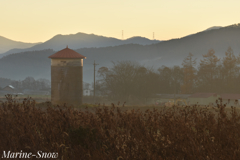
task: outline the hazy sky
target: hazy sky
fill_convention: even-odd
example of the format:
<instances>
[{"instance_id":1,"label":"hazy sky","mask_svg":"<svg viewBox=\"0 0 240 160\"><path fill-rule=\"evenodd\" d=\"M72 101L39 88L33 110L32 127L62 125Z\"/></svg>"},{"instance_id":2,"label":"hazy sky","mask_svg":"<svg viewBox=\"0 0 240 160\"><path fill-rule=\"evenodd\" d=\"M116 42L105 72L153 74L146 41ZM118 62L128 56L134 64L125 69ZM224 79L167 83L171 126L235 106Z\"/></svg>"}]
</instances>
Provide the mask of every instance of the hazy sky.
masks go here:
<instances>
[{"instance_id":1,"label":"hazy sky","mask_svg":"<svg viewBox=\"0 0 240 160\"><path fill-rule=\"evenodd\" d=\"M73 34L80 32L118 38L121 39L122 35L122 30L124 30L124 39L136 36L146 37L152 39L155 31L155 39L164 40L175 38L179 38L189 34L195 33L213 26L225 26L237 23L240 23L239 14L240 16L240 0L0 0L0 35L13 40L28 42L43 42L51 38L57 34Z\"/></svg>"}]
</instances>

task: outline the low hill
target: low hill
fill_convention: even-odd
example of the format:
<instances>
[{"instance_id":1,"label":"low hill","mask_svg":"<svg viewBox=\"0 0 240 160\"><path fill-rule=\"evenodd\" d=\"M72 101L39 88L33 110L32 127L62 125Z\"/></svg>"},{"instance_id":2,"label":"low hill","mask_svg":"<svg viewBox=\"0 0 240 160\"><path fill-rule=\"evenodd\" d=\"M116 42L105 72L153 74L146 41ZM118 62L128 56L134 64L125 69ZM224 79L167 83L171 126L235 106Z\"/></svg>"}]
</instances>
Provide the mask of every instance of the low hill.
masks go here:
<instances>
[{"instance_id":1,"label":"low hill","mask_svg":"<svg viewBox=\"0 0 240 160\"><path fill-rule=\"evenodd\" d=\"M98 64L97 69L103 66L108 67L112 65L111 61L118 61L125 60L136 61L147 66L152 66L156 69L163 65L168 66L181 65L182 61L188 54L190 51L199 62L202 57L202 55L207 53L209 49L213 48L216 52L216 55L220 58L224 57L225 53L229 46L231 46L236 56L240 53L240 25L231 25L231 26L200 32L183 38L170 40L155 44L150 45L128 44L117 46L94 48L88 48L74 49L79 53L87 57L84 61L83 73L84 81L89 83L93 81L93 65L94 59ZM0 74L2 77L14 79L22 79L28 76L39 78L45 78L50 79L50 60L48 56L56 52L53 50L44 50L40 51L32 51L9 55L0 59ZM65 46L61 48L62 50Z\"/></svg>"},{"instance_id":2,"label":"low hill","mask_svg":"<svg viewBox=\"0 0 240 160\"><path fill-rule=\"evenodd\" d=\"M33 46L29 48L21 49L13 49L8 51L3 54L0 54L0 58L7 55L14 53L17 53L29 51L34 51L47 49L60 50L67 45L72 49L87 48L95 47L100 48L98 47L116 46L126 44L134 44L147 45L157 43L161 41L156 40L152 40L142 37L133 37L125 40L121 40L114 38L107 37L95 35L94 34L76 33L78 34L62 35L60 34L55 36L49 40L43 43Z\"/></svg>"},{"instance_id":3,"label":"low hill","mask_svg":"<svg viewBox=\"0 0 240 160\"><path fill-rule=\"evenodd\" d=\"M21 49L28 48L41 43L27 43L16 41L11 40L2 36L0 36L0 54L8 51L9 50L16 48Z\"/></svg>"}]
</instances>

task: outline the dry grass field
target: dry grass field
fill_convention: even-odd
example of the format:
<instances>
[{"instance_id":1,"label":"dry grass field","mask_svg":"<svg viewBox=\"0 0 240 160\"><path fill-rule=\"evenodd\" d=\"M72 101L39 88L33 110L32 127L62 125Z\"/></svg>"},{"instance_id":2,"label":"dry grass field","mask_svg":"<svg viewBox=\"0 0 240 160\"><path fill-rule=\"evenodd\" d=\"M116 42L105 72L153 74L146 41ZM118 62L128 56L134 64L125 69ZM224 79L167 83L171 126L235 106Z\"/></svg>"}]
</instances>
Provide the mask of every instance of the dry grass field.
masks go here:
<instances>
[{"instance_id":1,"label":"dry grass field","mask_svg":"<svg viewBox=\"0 0 240 160\"><path fill-rule=\"evenodd\" d=\"M186 160L199 159L218 159L239 159L240 155L240 120L239 109L233 108L227 108L220 105L214 108L208 107L192 106L167 107L151 106L130 106L119 104L113 104L109 106L85 104L79 107L75 108L68 106L53 106L50 102L40 103L37 104L33 99L27 98L22 101L17 101L10 96L8 96L6 101L0 103L0 151L6 151L19 152L19 151L35 153L40 150L44 152L56 152L60 155L58 159L75 160L84 159L95 160L104 159L108 160L133 159L161 160L174 159Z\"/></svg>"}]
</instances>

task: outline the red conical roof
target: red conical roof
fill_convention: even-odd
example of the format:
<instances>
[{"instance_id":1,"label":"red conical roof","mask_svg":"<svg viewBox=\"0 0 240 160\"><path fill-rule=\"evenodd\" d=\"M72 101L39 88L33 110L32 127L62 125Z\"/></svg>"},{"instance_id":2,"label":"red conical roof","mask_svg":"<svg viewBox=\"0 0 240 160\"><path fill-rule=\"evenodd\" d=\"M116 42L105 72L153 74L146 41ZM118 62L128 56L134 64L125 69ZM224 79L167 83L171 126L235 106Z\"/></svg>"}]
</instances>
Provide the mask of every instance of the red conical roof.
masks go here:
<instances>
[{"instance_id":1,"label":"red conical roof","mask_svg":"<svg viewBox=\"0 0 240 160\"><path fill-rule=\"evenodd\" d=\"M59 51L52 55L47 58L56 59L86 59L86 57L80 54L75 51L68 48L68 45L66 48L60 51Z\"/></svg>"}]
</instances>

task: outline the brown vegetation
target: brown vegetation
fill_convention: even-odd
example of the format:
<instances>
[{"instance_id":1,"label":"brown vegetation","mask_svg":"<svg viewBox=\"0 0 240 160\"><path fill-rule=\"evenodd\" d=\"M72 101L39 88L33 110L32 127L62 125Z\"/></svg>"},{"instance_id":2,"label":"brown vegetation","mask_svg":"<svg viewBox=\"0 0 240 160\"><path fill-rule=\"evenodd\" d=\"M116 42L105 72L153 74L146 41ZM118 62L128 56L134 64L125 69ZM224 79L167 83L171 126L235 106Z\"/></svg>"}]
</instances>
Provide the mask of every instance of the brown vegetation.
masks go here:
<instances>
[{"instance_id":1,"label":"brown vegetation","mask_svg":"<svg viewBox=\"0 0 240 160\"><path fill-rule=\"evenodd\" d=\"M16 102L9 94L6 101L1 103L0 108L0 151L6 151L17 152L21 151L35 153L40 150L46 152L59 152L59 159L109 159L113 160L128 159L159 159L186 159L239 159L240 153L240 121L240 116L234 107L228 114L225 110L225 107L220 105L212 111L207 108L188 107L176 107L147 110L143 112L139 110L121 111L122 105L115 107L113 103L111 107L105 107L101 106L95 107L95 112L91 112L87 109L83 112L70 107L64 106L51 106L50 102L44 111L36 106L34 100L28 98L21 102Z\"/></svg>"}]
</instances>

